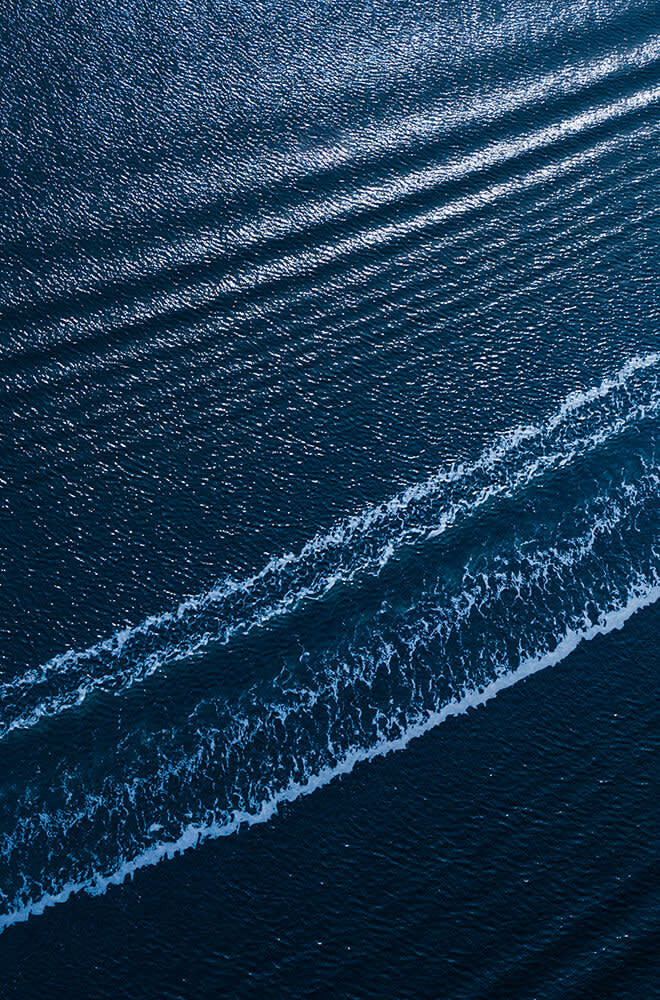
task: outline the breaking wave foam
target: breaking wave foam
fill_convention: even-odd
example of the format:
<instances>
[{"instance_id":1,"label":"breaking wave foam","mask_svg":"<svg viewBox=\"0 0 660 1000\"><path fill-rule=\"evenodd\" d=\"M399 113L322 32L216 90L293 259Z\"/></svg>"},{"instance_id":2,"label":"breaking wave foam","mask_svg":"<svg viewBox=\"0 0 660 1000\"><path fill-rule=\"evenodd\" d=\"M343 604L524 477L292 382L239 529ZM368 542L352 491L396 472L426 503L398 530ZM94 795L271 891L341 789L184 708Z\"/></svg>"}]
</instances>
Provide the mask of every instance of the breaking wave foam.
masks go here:
<instances>
[{"instance_id":1,"label":"breaking wave foam","mask_svg":"<svg viewBox=\"0 0 660 1000\"><path fill-rule=\"evenodd\" d=\"M316 535L299 550L270 560L259 572L242 580L224 579L208 591L185 599L175 609L151 616L82 651L68 651L0 685L0 739L12 730L28 728L79 705L95 692L119 692L168 665L197 654L211 643L223 643L282 618L306 602L321 600L337 585L350 585L363 576L376 576L404 548L439 536L497 500L510 497L619 437L630 427L660 413L659 353L633 357L618 371L590 389L571 393L542 424L519 426L502 435L474 461L445 468L387 500L342 521L326 533Z\"/></svg>"},{"instance_id":2,"label":"breaking wave foam","mask_svg":"<svg viewBox=\"0 0 660 1000\"><path fill-rule=\"evenodd\" d=\"M111 885L119 885L131 878L140 870L172 858L205 842L234 834L242 827L267 822L277 815L280 806L310 794L343 775L351 774L355 766L406 748L410 742L432 731L447 719L484 705L498 694L540 671L560 663L583 643L622 628L633 614L656 603L660 598L660 582L638 588L625 603L614 608L597 623L579 630L570 630L563 635L554 649L529 658L510 673L501 675L484 687L466 693L462 697L411 723L395 738L382 740L370 747L351 750L337 763L323 768L303 781L293 781L262 804L256 812L236 811L228 821L187 825L177 838L152 845L108 874L95 873L89 878L68 882L58 892L48 893L0 916L0 933L12 925L44 913L47 908L67 901L77 893L86 892L92 895L103 895Z\"/></svg>"},{"instance_id":3,"label":"breaking wave foam","mask_svg":"<svg viewBox=\"0 0 660 1000\"><path fill-rule=\"evenodd\" d=\"M411 547L412 564L389 582L374 572L363 581L375 594L367 614L348 622L338 610L328 631L319 636L314 623L298 636L303 652L293 659L267 649L281 669L231 694L207 690L166 725L122 723L88 753L61 747L59 760L44 759L38 772L13 789L8 781L0 813L0 930L84 890L97 895L142 869L206 841L272 818L283 803L294 801L365 762L404 747L448 718L483 703L527 676L565 660L579 645L622 627L632 614L660 599L660 543L657 518L660 472L655 454L656 426L643 423L657 415L652 389L658 357L637 359L591 390L569 396L544 424L507 435L475 463L434 478L347 522L343 531L359 542L384 524L399 541L405 528L428 543L422 552ZM423 507L429 496L444 496L442 484L466 484L472 475L473 497L499 481L501 507L452 542L450 559L434 505ZM585 476L580 473L582 442L613 442L614 428L627 438L600 452ZM533 488L548 468L554 475L540 493ZM330 535L318 537L333 552Z\"/></svg>"}]
</instances>

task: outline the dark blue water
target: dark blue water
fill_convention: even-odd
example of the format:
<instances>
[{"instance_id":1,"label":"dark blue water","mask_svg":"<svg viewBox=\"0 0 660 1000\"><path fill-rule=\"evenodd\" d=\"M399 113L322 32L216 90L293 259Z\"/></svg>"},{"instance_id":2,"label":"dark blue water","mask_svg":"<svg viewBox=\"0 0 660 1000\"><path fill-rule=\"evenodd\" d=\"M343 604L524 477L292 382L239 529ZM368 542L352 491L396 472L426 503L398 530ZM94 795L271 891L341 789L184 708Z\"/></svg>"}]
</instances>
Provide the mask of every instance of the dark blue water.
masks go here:
<instances>
[{"instance_id":1,"label":"dark blue water","mask_svg":"<svg viewBox=\"0 0 660 1000\"><path fill-rule=\"evenodd\" d=\"M0 16L0 997L650 997L660 994L658 656L660 577L660 155L660 5L652 3L377 4L41 3L10 1Z\"/></svg>"}]
</instances>

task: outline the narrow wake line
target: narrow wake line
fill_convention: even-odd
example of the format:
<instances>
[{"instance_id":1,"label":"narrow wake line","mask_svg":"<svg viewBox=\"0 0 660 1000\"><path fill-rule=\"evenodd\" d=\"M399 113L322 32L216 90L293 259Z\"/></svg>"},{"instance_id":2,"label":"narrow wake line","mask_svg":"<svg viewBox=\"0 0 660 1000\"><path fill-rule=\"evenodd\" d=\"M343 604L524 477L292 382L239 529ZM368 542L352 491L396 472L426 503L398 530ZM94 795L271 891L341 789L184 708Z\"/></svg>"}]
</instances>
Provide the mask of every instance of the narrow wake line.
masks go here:
<instances>
[{"instance_id":1,"label":"narrow wake line","mask_svg":"<svg viewBox=\"0 0 660 1000\"><path fill-rule=\"evenodd\" d=\"M265 162L251 162L248 170L236 163L232 173L220 170L206 181L207 201L211 205L221 192L225 198L230 187L237 191L255 191L255 172L261 172L260 184L271 189L273 184L299 184L332 172L349 169L353 175L358 168L366 168L383 157L403 156L412 144L433 144L442 136L475 123L489 124L517 111L580 92L631 70L640 71L654 65L660 57L660 37L656 35L629 49L612 52L593 61L582 62L551 71L540 78L523 79L512 88L499 88L493 93L473 98L465 104L444 104L396 121L396 127L386 119L379 119L359 130L340 133L331 146L320 146L305 150L305 156L271 150ZM157 277L186 260L194 267L203 266L227 252L236 242L236 232L219 233L214 229L204 229L174 240L167 246L144 246L135 259L104 260L103 273L111 284L140 280L146 275ZM48 298L37 300L40 305L71 297L73 289L65 274ZM136 203L147 205L154 199L153 176L135 192ZM184 170L181 175L189 191L198 182L198 170ZM169 177L166 184L159 183L157 200L161 205L170 192L171 183ZM33 299L14 303L17 309L33 309L37 303ZM103 286L97 281L90 288ZM52 287L54 279L52 275L48 284Z\"/></svg>"},{"instance_id":2,"label":"narrow wake line","mask_svg":"<svg viewBox=\"0 0 660 1000\"><path fill-rule=\"evenodd\" d=\"M167 337L153 331L146 342L134 333L118 338L124 344L117 347L117 337L112 337L112 345L94 351L94 357L80 356L65 363L50 358L36 369L17 368L8 383L0 386L0 392L6 397L24 398L25 393L60 383L73 375L92 379L129 359L146 364L162 351L171 352L174 347L199 349L202 345L216 342L219 328L229 333L231 324L216 316L213 324L214 332L211 337L207 321L200 320L191 326L169 330ZM533 217L552 208L552 215L542 223L554 225L565 210L565 199L590 188L594 179L587 175L566 184L561 190L551 189L534 200ZM654 183L659 167L634 178L632 182L619 180L616 186L580 196L583 200L573 206L573 211L581 215L593 204L599 204L598 223L612 215L605 210L606 199L611 201L613 190L619 195L629 184ZM277 312L280 299L276 296L262 301L257 305L248 303L231 309L232 323L242 324ZM88 333L95 337L118 326L124 330L130 327L135 315L133 308L114 306L112 313L105 316L102 323L95 321L89 324ZM169 298L163 304L165 311L183 306L195 308L211 305L217 296L207 281L208 294ZM464 245L470 233L482 241L484 221L478 219L460 229L460 233L444 233L442 246ZM354 276L348 279L351 287L360 286L379 273L380 267L362 260L348 271ZM654 215L656 209L643 209L636 219L629 217L625 222L611 228L608 235L616 235ZM388 266L399 269L412 260L412 249L408 249L390 254ZM309 302L309 296L318 294L303 285L292 294L296 303ZM314 288L325 289L326 295L334 296L336 289L332 278L321 278ZM381 300L376 299L365 313L377 322L381 322ZM141 311L141 319L158 319L160 306L153 302L147 312ZM589 228L586 244L591 247L603 239L603 230L599 228L595 237ZM465 292L453 294L443 300L447 308L455 301L462 305ZM637 138L655 139L658 128L636 131ZM565 223L564 228L568 235L585 227L583 222ZM544 244L549 247L561 244L563 236L555 235L551 243L548 238ZM320 360L320 353L316 349L306 354L308 359ZM396 349L394 343L381 347L381 351L390 353ZM609 142L606 147L596 149L597 156L611 150ZM266 377L255 371L255 387ZM494 266L491 260L484 273L491 273ZM360 320L355 320L341 328L345 331ZM291 351L296 352L295 337ZM615 174L606 173L609 180ZM432 255L437 256L437 245ZM531 229L539 227L536 221ZM420 254L418 245L414 254Z\"/></svg>"},{"instance_id":3,"label":"narrow wake line","mask_svg":"<svg viewBox=\"0 0 660 1000\"><path fill-rule=\"evenodd\" d=\"M294 276L310 275L329 265L337 265L357 254L387 246L397 240L408 239L447 222L486 208L508 197L520 196L523 192L554 181L629 143L629 136L619 136L596 143L587 149L545 166L505 181L489 184L477 190L426 210L422 210L403 221L385 222L377 228L359 230L351 236L317 245L314 250L281 256L266 264L236 272L214 286L216 293L243 294L252 292L265 284L290 279ZM638 130L637 137L653 133L658 129L654 126ZM660 87L654 95L653 104L660 100Z\"/></svg>"},{"instance_id":4,"label":"narrow wake line","mask_svg":"<svg viewBox=\"0 0 660 1000\"><path fill-rule=\"evenodd\" d=\"M242 248L260 246L272 239L296 237L305 227L336 223L356 214L385 208L413 196L431 192L440 185L455 183L515 160L527 154L551 147L559 142L657 103L660 98L660 86L656 86L553 123L543 128L534 130L514 139L496 141L475 152L415 170L391 180L364 186L355 191L333 197L329 204L327 198L303 205L292 218L273 214L236 231L237 244Z\"/></svg>"},{"instance_id":5,"label":"narrow wake line","mask_svg":"<svg viewBox=\"0 0 660 1000\"><path fill-rule=\"evenodd\" d=\"M408 725L402 734L395 739L382 741L370 747L348 751L335 766L322 768L304 782L292 782L262 805L257 812L235 811L231 820L222 824L194 824L187 827L178 839L154 845L132 859L124 861L111 875L97 874L88 879L66 885L59 893L46 895L18 910L0 916L0 934L14 924L26 921L30 916L43 914L47 908L65 902L77 893L86 892L91 895L103 895L111 885L120 885L140 870L172 858L205 842L234 834L242 827L267 822L277 815L280 805L293 802L325 786L342 775L350 774L356 766L407 748L410 742L436 728L448 718L464 714L470 709L482 706L503 691L536 673L563 661L583 643L621 629L634 614L655 604L660 598L660 585L654 584L636 589L624 603L605 614L597 623L579 630L568 630L552 650L527 659L515 670L471 691L437 711L428 713Z\"/></svg>"},{"instance_id":6,"label":"narrow wake line","mask_svg":"<svg viewBox=\"0 0 660 1000\"><path fill-rule=\"evenodd\" d=\"M422 194L430 195L439 188L479 176L496 166L503 166L614 121L660 103L660 84L550 124L513 139L499 140L471 153L409 172L406 176L361 187L356 191L300 206L294 214L266 216L232 231L232 242L221 250L216 232L209 233L210 246L203 263L221 262L224 254L247 249L264 249L270 242L300 236L302 232L332 223L335 228L376 210L383 212ZM313 249L271 257L261 264L225 273L221 278L206 279L157 296L155 301L140 301L135 305L114 308L111 325L128 326L169 316L182 309L203 309L220 298L253 292L264 285L310 273L354 254L413 234L557 177L621 144L621 137L594 144L592 148L513 180L489 184L477 192L449 199L440 206L416 212L410 219L385 223L377 228L362 228L350 236L316 244ZM11 344L0 351L1 361L20 362L25 352L34 352L34 336L16 331ZM51 330L40 328L40 354L61 346L61 327L68 329L70 320L56 322ZM109 314L106 308L91 323L91 336L108 330ZM74 341L78 346L88 337ZM200 234L195 243L204 242Z\"/></svg>"},{"instance_id":7,"label":"narrow wake line","mask_svg":"<svg viewBox=\"0 0 660 1000\"><path fill-rule=\"evenodd\" d=\"M660 353L632 357L620 370L589 390L572 392L544 423L520 426L502 435L472 463L462 463L443 469L382 503L366 509L310 540L298 551L270 560L259 572L241 581L226 579L208 591L183 600L176 609L153 616L81 651L70 650L0 685L0 702L4 717L0 722L0 739L13 730L34 727L43 717L52 717L81 704L92 692L102 690L118 693L165 666L200 652L212 642L223 643L283 617L306 602L321 600L338 584L350 584L361 576L377 576L405 545L418 544L447 532L460 518L471 516L497 497L510 497L548 473L562 469L660 410L657 375L645 397L635 398L628 385L633 379L659 367ZM591 408L612 398L612 411L591 413ZM585 429L585 422L595 415L595 427ZM61 685L54 691L41 689L51 683ZM439 500L438 509L427 507ZM513 468L505 462L517 460Z\"/></svg>"},{"instance_id":8,"label":"narrow wake line","mask_svg":"<svg viewBox=\"0 0 660 1000\"><path fill-rule=\"evenodd\" d=\"M379 158L405 154L412 144L432 144L446 134L473 124L491 124L512 113L560 98L578 94L582 91L612 79L618 74L632 70L639 72L653 65L660 57L660 36L656 35L631 49L613 53L592 62L584 62L552 71L542 76L519 81L514 88L498 88L484 97L480 96L463 104L444 105L398 120L396 130L380 120L356 133L343 134L331 147L322 147L308 151L301 170L301 158L285 154L279 163L271 155L263 171L263 183L272 184L274 175L278 181L306 179L335 170L349 169L353 172ZM246 175L253 190L255 171L261 166L257 161Z\"/></svg>"}]
</instances>

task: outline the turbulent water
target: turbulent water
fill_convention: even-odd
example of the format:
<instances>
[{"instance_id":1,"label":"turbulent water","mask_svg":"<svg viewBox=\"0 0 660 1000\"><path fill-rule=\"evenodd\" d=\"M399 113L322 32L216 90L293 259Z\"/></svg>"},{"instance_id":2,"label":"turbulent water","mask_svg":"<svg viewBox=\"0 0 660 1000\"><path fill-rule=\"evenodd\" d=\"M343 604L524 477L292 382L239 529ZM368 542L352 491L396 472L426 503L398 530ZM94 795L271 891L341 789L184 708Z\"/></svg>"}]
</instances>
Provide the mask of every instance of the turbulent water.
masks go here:
<instances>
[{"instance_id":1,"label":"turbulent water","mask_svg":"<svg viewBox=\"0 0 660 1000\"><path fill-rule=\"evenodd\" d=\"M98 944L117 935L101 923L115 888L134 876L146 898L171 877L177 899L195 865L223 870L223 846L278 815L284 854L299 850L286 833L292 803L322 835L322 795L306 795L349 773L365 782L364 801L347 798L345 822L368 830L370 772L396 783L404 750L415 739L420 788L436 775L430 731L498 694L548 667L605 673L614 631L635 642L660 596L660 249L660 6L650 2L469 4L193 4L94 1L86 5L7 3L1 13L0 418L0 947L18 933L46 935L48 954L76 947L47 915L72 913L93 895ZM401 963L379 989L369 951L350 990L324 972L308 995L305 965L246 963L257 995L431 996L438 987ZM334 884L332 928L347 926L339 864L327 861L321 884ZM485 853L469 870L478 888L514 862ZM218 959L205 981L212 995L248 995L248 986L229 985ZM184 986L168 995L153 972L134 995L202 996ZM562 681L521 684L535 707ZM631 689L651 641L625 660ZM451 996L496 996L466 978ZM385 932L365 917L360 934L377 948ZM8 985L38 996L25 968ZM571 712L595 711L586 683ZM430 970L446 950L436 944L420 951ZM427 904L429 925L452 909L446 902ZM268 936L286 941L290 925L278 916ZM368 898L409 891L386 880ZM656 837L649 837L644 864L657 864ZM470 845L470 818L453 833ZM557 768L573 766L558 741ZM552 898L552 865L539 897ZM496 699L505 730L510 702ZM278 880L275 857L263 881ZM533 996L554 996L548 980Z\"/></svg>"},{"instance_id":2,"label":"turbulent water","mask_svg":"<svg viewBox=\"0 0 660 1000\"><path fill-rule=\"evenodd\" d=\"M633 612L660 598L658 511L660 476L654 445L660 413L660 354L636 358L592 390L571 395L543 424L523 426L504 436L472 463L451 468L312 539L298 552L273 561L248 580L226 582L83 651L66 653L2 685L3 737L74 709L99 691L120 695L127 686L161 669L167 672L212 644L233 645L232 658L256 656L263 664L257 680L247 664L228 679L217 661L205 676L203 698L197 692L204 663L195 659L196 694L181 693L163 728L131 714L94 739L94 760L74 746L40 767L38 777L7 790L1 846L7 924L85 887L97 892L133 870L207 838L232 832L242 823L269 818L280 800L293 798L351 768L354 762L398 747L453 713L568 655L582 641L620 626ZM242 655L241 638L293 615L298 652L264 634ZM306 605L326 599L324 638L318 641L318 611ZM346 600L352 590L358 609L347 617ZM333 600L334 587L346 592Z\"/></svg>"}]
</instances>

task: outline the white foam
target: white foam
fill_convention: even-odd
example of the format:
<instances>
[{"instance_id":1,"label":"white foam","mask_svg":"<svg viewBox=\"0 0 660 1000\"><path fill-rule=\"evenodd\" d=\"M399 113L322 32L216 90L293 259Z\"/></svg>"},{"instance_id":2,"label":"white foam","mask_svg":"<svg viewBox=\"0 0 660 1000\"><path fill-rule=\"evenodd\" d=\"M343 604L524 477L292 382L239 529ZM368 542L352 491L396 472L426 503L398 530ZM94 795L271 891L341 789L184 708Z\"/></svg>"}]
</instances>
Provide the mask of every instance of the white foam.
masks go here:
<instances>
[{"instance_id":1,"label":"white foam","mask_svg":"<svg viewBox=\"0 0 660 1000\"><path fill-rule=\"evenodd\" d=\"M451 528L461 517L470 516L499 495L511 496L545 474L566 466L660 410L660 395L655 378L651 390L632 395L629 384L640 375L658 368L660 353L648 353L631 358L616 372L589 389L571 392L545 422L535 425L521 425L500 436L473 463L460 463L439 471L380 504L371 506L311 539L301 549L270 560L259 572L241 581L226 579L206 592L186 598L173 610L150 616L136 626L125 628L83 651L70 650L0 686L0 705L18 693L28 704L0 723L0 738L15 729L28 728L49 717L78 706L95 690L112 690L117 693L169 663L200 652L211 642L224 642L282 616L305 602L322 599L337 583L349 584L362 574L377 575L405 544L438 536ZM584 421L571 425L575 415L591 415L591 408L621 391L627 394L611 412L595 411L596 428L585 432ZM127 665L118 662L129 644L142 637L159 639L158 648L141 652ZM69 688L41 697L38 686L60 675ZM423 504L440 497L441 507L419 525L415 520ZM217 608L220 618L195 632L195 615ZM222 617L235 598L254 602L246 611L239 607L233 619ZM178 639L175 630L190 617L190 632ZM484 474L492 478L470 490L469 483ZM539 441L546 446L537 453L529 450ZM520 464L511 468L505 462L519 457ZM28 703L33 687L39 700ZM451 490L468 489L452 499ZM330 567L322 564L327 555L332 556ZM259 588L265 588L265 596L259 596ZM100 662L101 673L93 671Z\"/></svg>"},{"instance_id":2,"label":"white foam","mask_svg":"<svg viewBox=\"0 0 660 1000\"><path fill-rule=\"evenodd\" d=\"M158 843L122 863L110 874L97 873L87 879L68 883L57 893L47 894L19 909L0 916L0 933L12 925L44 912L47 908L65 902L77 893L104 894L111 885L120 885L139 871L181 854L207 841L231 835L242 827L267 822L276 815L281 804L293 802L323 787L340 776L350 774L356 766L404 749L414 740L436 728L448 718L460 715L485 704L500 693L534 674L563 661L583 643L623 628L628 619L637 612L654 604L660 599L660 584L636 587L626 601L605 614L593 625L567 631L553 649L528 658L515 669L449 703L438 711L429 713L408 725L397 739L383 740L368 748L350 749L335 766L322 768L302 782L293 781L253 811L236 811L228 822L190 825L174 840Z\"/></svg>"}]
</instances>

